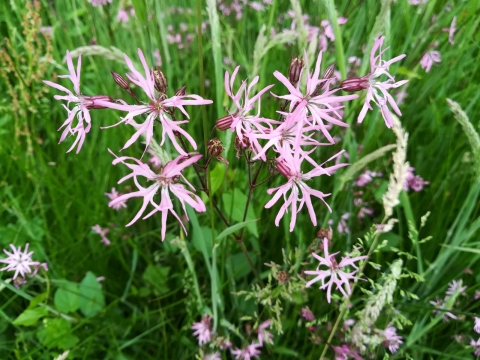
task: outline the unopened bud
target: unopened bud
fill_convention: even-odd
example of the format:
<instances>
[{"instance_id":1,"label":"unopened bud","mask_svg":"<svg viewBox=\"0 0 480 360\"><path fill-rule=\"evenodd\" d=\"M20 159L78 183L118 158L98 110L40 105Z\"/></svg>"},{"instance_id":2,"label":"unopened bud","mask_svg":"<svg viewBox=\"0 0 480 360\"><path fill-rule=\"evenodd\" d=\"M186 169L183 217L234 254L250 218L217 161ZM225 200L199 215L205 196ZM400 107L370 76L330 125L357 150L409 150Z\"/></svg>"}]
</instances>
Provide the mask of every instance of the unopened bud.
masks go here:
<instances>
[{"instance_id":1,"label":"unopened bud","mask_svg":"<svg viewBox=\"0 0 480 360\"><path fill-rule=\"evenodd\" d=\"M279 173L281 174L288 179L291 175L291 173L290 168L289 168L284 160L277 160L276 167Z\"/></svg>"},{"instance_id":2,"label":"unopened bud","mask_svg":"<svg viewBox=\"0 0 480 360\"><path fill-rule=\"evenodd\" d=\"M292 84L295 85L298 83L304 65L304 61L302 57L298 58L299 57L293 57L290 63L289 72L289 79Z\"/></svg>"},{"instance_id":3,"label":"unopened bud","mask_svg":"<svg viewBox=\"0 0 480 360\"><path fill-rule=\"evenodd\" d=\"M345 80L340 84L340 88L345 91L350 92L354 92L363 90L369 88L368 76L363 76L365 77L357 78L358 77L349 78Z\"/></svg>"},{"instance_id":4,"label":"unopened bud","mask_svg":"<svg viewBox=\"0 0 480 360\"><path fill-rule=\"evenodd\" d=\"M119 74L115 72L111 71L112 76L114 80L121 88L125 90L129 90L130 89L130 85L128 81L123 77Z\"/></svg>"},{"instance_id":5,"label":"unopened bud","mask_svg":"<svg viewBox=\"0 0 480 360\"><path fill-rule=\"evenodd\" d=\"M209 140L207 145L208 153L211 156L216 158L220 156L221 156L222 152L223 154L224 148L222 143L218 138L214 138Z\"/></svg>"},{"instance_id":6,"label":"unopened bud","mask_svg":"<svg viewBox=\"0 0 480 360\"><path fill-rule=\"evenodd\" d=\"M230 128L233 122L233 116L229 114L230 115L228 115L217 120L216 125L217 129L221 130L222 131L226 130Z\"/></svg>"},{"instance_id":7,"label":"unopened bud","mask_svg":"<svg viewBox=\"0 0 480 360\"><path fill-rule=\"evenodd\" d=\"M154 67L151 71L152 78L153 76L155 89L161 94L166 94L167 89L168 85L167 80L160 68L161 67Z\"/></svg>"},{"instance_id":8,"label":"unopened bud","mask_svg":"<svg viewBox=\"0 0 480 360\"><path fill-rule=\"evenodd\" d=\"M185 96L186 92L186 86L183 86L183 87L176 91L175 95L173 96Z\"/></svg>"},{"instance_id":9,"label":"unopened bud","mask_svg":"<svg viewBox=\"0 0 480 360\"><path fill-rule=\"evenodd\" d=\"M317 238L321 239L322 240L326 238L330 244L331 240L332 241L333 236L333 232L331 228L320 228L318 232L317 233Z\"/></svg>"},{"instance_id":10,"label":"unopened bud","mask_svg":"<svg viewBox=\"0 0 480 360\"><path fill-rule=\"evenodd\" d=\"M329 79L333 77L335 67L335 63L333 63L325 70L322 76L322 79Z\"/></svg>"},{"instance_id":11,"label":"unopened bud","mask_svg":"<svg viewBox=\"0 0 480 360\"><path fill-rule=\"evenodd\" d=\"M106 95L97 95L95 96L83 96L83 100L85 105L88 109L103 109L107 108L107 107L98 103L99 101L106 102L114 103L115 101L110 97Z\"/></svg>"}]
</instances>

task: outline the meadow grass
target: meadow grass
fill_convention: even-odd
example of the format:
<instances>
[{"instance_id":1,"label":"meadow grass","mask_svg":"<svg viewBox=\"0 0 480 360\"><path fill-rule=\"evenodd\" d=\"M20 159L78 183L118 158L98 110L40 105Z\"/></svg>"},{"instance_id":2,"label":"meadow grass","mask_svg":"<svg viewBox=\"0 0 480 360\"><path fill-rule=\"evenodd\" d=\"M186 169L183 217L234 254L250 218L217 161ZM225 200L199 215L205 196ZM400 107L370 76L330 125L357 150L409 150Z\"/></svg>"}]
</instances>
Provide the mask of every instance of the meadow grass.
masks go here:
<instances>
[{"instance_id":1,"label":"meadow grass","mask_svg":"<svg viewBox=\"0 0 480 360\"><path fill-rule=\"evenodd\" d=\"M235 294L260 282L249 267L240 247L245 246L263 282L267 283L270 269L265 263L283 264L282 248L291 254L298 248L306 252L318 232L303 211L292 234L288 231L289 216L274 226L276 211L263 208L269 198L266 185L255 190L246 220L261 219L245 224L243 246L231 236L218 236L225 228L211 205L215 199L232 224L241 222L249 189L246 163L236 159L231 133L221 133L230 165L227 171L221 162L210 168L212 191L205 213L189 212L188 236L173 221L168 223L167 240L161 241L159 215L124 228L141 204L130 200L127 210L117 212L108 207L107 193L126 172L119 166L110 165L113 159L107 148L117 152L133 133L125 125L103 131L98 128L118 122L118 114L112 110L92 110L93 125L80 154L66 153L70 143L57 144L65 112L41 80L57 81L57 75L66 74L65 53L95 44L102 47L83 53L82 92L89 95L104 94L129 100L112 79L110 70L123 74L127 71L122 56L123 52L136 59L137 48L142 48L150 65L155 62L154 51L159 49L171 94L186 84L189 93L201 94L215 104L190 110L188 129L204 154L206 140L217 119L225 115L231 106L223 88L223 73L241 65L241 79L250 78L257 58L262 85L275 84L274 93L285 93L272 74L276 70L287 73L291 57L302 53L309 45L303 37L272 46L261 57L254 54L258 33L265 23L267 42L273 25L277 32L290 27L291 19L285 13L298 3L276 0L262 12L246 6L242 18L226 17L215 8L215 1L116 1L103 7L94 7L85 0L40 1L35 10L29 1L0 1L0 25L2 58L0 112L0 245L29 243L37 259L48 263L49 271L39 273L31 283L16 289L3 272L0 287L0 358L5 359L51 359L68 349L71 359L192 359L199 348L189 326L206 312L214 314L214 325L219 334L241 332L245 324L270 317L269 309ZM469 339L475 338L472 319L479 308L472 295L479 289L479 155L471 132L478 131L480 103L479 21L480 4L476 1L429 1L423 6L412 6L406 1L299 1L298 10L310 16L309 24L319 26L320 20L331 19L337 37L324 54L323 70L334 61L343 76L347 75L347 59L353 55L363 59L359 74L368 72L369 49L377 32L385 34L389 57L407 53L407 58L389 70L400 79L409 79L400 122L408 135L407 160L429 184L420 192L403 192L393 216L399 220L392 232L380 236L377 243L388 242L370 260L382 266L382 272L366 266L365 277L371 280L357 286L375 292L374 282L383 282L382 274L399 256L404 259L403 268L412 275L400 278L392 306L412 323L397 331L405 338L398 358L429 359L474 358ZM275 333L275 344L262 351L261 359L319 359L341 306L327 305L324 292L314 287L304 292L295 289L292 301L283 301L281 316L283 333ZM383 218L381 200L393 165L389 150L373 159L364 168L385 173L377 187L366 188L363 198L370 203L376 215L359 220L355 214L353 178L361 173L361 168L344 183L342 176L349 170L340 171L330 178L313 180L311 186L328 193L335 190L332 214L316 203L319 225L333 219L335 251L347 252ZM370 112L362 125L355 123L362 104L361 98L347 105L345 119L352 126L333 150L347 149L351 165L388 144L395 144L395 134L386 128L378 111ZM430 301L443 296L450 281L462 279L468 288L453 311L461 320L446 322L433 315ZM320 337L318 343L300 320L300 309L307 305L317 315ZM168 25L178 31L181 22L194 39L181 49L167 41ZM435 41L443 59L427 74L418 63ZM279 100L267 95L262 101L262 116L275 118ZM105 246L90 228L96 224L110 228L111 246ZM116 20L118 9L133 5L138 16L123 24ZM369 293L357 290L349 314L360 311ZM453 17L458 16L454 46L440 29L449 27ZM352 212L347 221L350 232L342 235L335 230L342 214ZM43 310L24 323L14 320L28 308ZM39 34L39 18L42 26L53 26L52 36ZM123 152L131 157L144 149L140 143ZM319 160L333 155L332 148L314 153ZM447 97L458 104L465 116L450 108ZM208 20L200 43L195 31ZM375 358L388 358L388 353L379 348ZM339 26L334 19L346 16L349 22ZM175 149L168 144L163 149L171 156ZM274 179L268 187L280 186L280 179ZM388 324L390 315L384 314L380 322ZM106 277L101 286L91 279ZM26 13L40 17L25 21ZM238 347L240 337L229 336ZM342 340L334 337L332 343L339 346ZM451 337L462 334L463 343ZM402 290L417 295L403 297ZM429 212L428 221L420 221ZM181 15L175 8L186 9ZM186 177L194 179L193 170ZM327 358L334 356L329 348Z\"/></svg>"}]
</instances>

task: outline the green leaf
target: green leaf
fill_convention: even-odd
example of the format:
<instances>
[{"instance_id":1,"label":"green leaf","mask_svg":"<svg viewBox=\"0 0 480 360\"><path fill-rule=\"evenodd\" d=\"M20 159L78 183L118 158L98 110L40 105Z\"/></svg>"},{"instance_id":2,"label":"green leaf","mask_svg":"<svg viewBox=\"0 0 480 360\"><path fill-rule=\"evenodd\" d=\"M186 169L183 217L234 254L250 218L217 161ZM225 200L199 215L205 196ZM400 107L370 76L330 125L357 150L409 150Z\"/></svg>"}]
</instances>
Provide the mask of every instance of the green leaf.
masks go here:
<instances>
[{"instance_id":1,"label":"green leaf","mask_svg":"<svg viewBox=\"0 0 480 360\"><path fill-rule=\"evenodd\" d=\"M54 298L54 302L55 306L60 312L65 313L74 312L78 310L79 306L79 296L80 292L78 284L70 282L64 282L61 286L55 293Z\"/></svg>"},{"instance_id":2,"label":"green leaf","mask_svg":"<svg viewBox=\"0 0 480 360\"><path fill-rule=\"evenodd\" d=\"M231 226L223 231L217 236L216 240L220 240L229 235L243 228L249 224L253 222L255 222L259 220L260 219L253 219L255 220L250 220L243 222L238 223L232 226Z\"/></svg>"},{"instance_id":3,"label":"green leaf","mask_svg":"<svg viewBox=\"0 0 480 360\"><path fill-rule=\"evenodd\" d=\"M37 305L38 305L46 299L47 295L47 293L42 293L38 295L31 300L29 305L27 309L33 309L37 307Z\"/></svg>"},{"instance_id":4,"label":"green leaf","mask_svg":"<svg viewBox=\"0 0 480 360\"><path fill-rule=\"evenodd\" d=\"M80 284L79 291L79 307L82 313L86 316L93 316L102 310L105 306L105 299L99 283L96 279L96 276L92 272L88 272Z\"/></svg>"},{"instance_id":5,"label":"green leaf","mask_svg":"<svg viewBox=\"0 0 480 360\"><path fill-rule=\"evenodd\" d=\"M146 24L147 22L147 14L145 0L132 0L133 8L134 6L135 14L136 18L141 22L139 23Z\"/></svg>"},{"instance_id":6,"label":"green leaf","mask_svg":"<svg viewBox=\"0 0 480 360\"><path fill-rule=\"evenodd\" d=\"M251 273L251 269L243 253L236 253L238 254L231 255L226 263L227 264L231 261L233 271L235 280L238 280L242 278ZM256 255L252 252L248 252L248 253L254 264L256 263Z\"/></svg>"},{"instance_id":7,"label":"green leaf","mask_svg":"<svg viewBox=\"0 0 480 360\"><path fill-rule=\"evenodd\" d=\"M158 296L166 293L170 291L170 290L167 284L168 275L170 270L170 267L161 266L157 265L149 264L143 274L143 279L154 289L154 293Z\"/></svg>"},{"instance_id":8,"label":"green leaf","mask_svg":"<svg viewBox=\"0 0 480 360\"><path fill-rule=\"evenodd\" d=\"M212 195L220 188L224 178L225 172L225 165L221 163L217 163L213 169L210 173L211 181Z\"/></svg>"},{"instance_id":9,"label":"green leaf","mask_svg":"<svg viewBox=\"0 0 480 360\"><path fill-rule=\"evenodd\" d=\"M76 345L79 340L76 336L72 334L71 328L71 324L66 320L62 318L56 318L54 319L48 319L43 322L42 328L38 331L37 336L39 340L44 346L48 348L52 348L57 347L64 350L70 349Z\"/></svg>"},{"instance_id":10,"label":"green leaf","mask_svg":"<svg viewBox=\"0 0 480 360\"><path fill-rule=\"evenodd\" d=\"M16 318L13 322L14 325L18 325L29 326L36 325L39 319L40 319L48 314L48 312L45 308L41 307L33 309L27 309Z\"/></svg>"}]
</instances>

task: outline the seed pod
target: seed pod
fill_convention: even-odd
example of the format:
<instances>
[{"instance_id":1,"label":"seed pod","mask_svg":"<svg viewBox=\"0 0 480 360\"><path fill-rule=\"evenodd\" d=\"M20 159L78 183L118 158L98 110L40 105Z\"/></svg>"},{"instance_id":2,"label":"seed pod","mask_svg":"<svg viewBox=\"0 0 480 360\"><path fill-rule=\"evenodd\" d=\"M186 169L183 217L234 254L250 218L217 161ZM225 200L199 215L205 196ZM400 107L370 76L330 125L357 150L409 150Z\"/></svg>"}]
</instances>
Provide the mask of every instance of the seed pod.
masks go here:
<instances>
[{"instance_id":1,"label":"seed pod","mask_svg":"<svg viewBox=\"0 0 480 360\"><path fill-rule=\"evenodd\" d=\"M237 152L242 151L244 151L249 149L251 145L250 140L246 137L244 135L243 140L243 141L237 136L236 135L234 142L234 147Z\"/></svg>"},{"instance_id":2,"label":"seed pod","mask_svg":"<svg viewBox=\"0 0 480 360\"><path fill-rule=\"evenodd\" d=\"M360 91L366 89L368 89L369 85L368 79L368 75L360 78L355 77L346 79L340 84L340 88L345 91L350 92L355 92Z\"/></svg>"},{"instance_id":3,"label":"seed pod","mask_svg":"<svg viewBox=\"0 0 480 360\"><path fill-rule=\"evenodd\" d=\"M229 114L229 115L223 117L217 120L216 125L217 129L221 130L222 131L226 130L230 128L232 123L233 123L233 116Z\"/></svg>"},{"instance_id":4,"label":"seed pod","mask_svg":"<svg viewBox=\"0 0 480 360\"><path fill-rule=\"evenodd\" d=\"M123 77L119 74L115 72L111 71L112 76L114 80L121 88L125 90L129 90L130 89L130 85L128 81Z\"/></svg>"},{"instance_id":5,"label":"seed pod","mask_svg":"<svg viewBox=\"0 0 480 360\"><path fill-rule=\"evenodd\" d=\"M166 94L166 93L168 86L167 80L160 68L160 67L155 66L152 71L151 69L151 74L154 80L154 85L156 90L161 94Z\"/></svg>"},{"instance_id":6,"label":"seed pod","mask_svg":"<svg viewBox=\"0 0 480 360\"><path fill-rule=\"evenodd\" d=\"M335 65L337 64L333 63L325 70L322 76L322 79L328 79L332 78L332 77L334 73Z\"/></svg>"},{"instance_id":7,"label":"seed pod","mask_svg":"<svg viewBox=\"0 0 480 360\"><path fill-rule=\"evenodd\" d=\"M289 72L289 79L292 84L295 85L298 83L304 65L304 61L302 57L298 58L299 57L293 57L290 63Z\"/></svg>"},{"instance_id":8,"label":"seed pod","mask_svg":"<svg viewBox=\"0 0 480 360\"><path fill-rule=\"evenodd\" d=\"M217 138L214 138L209 140L207 146L208 154L214 158L218 158L223 153L224 149L222 142Z\"/></svg>"},{"instance_id":9,"label":"seed pod","mask_svg":"<svg viewBox=\"0 0 480 360\"><path fill-rule=\"evenodd\" d=\"M176 91L175 95L173 96L184 96L186 93L186 86L183 86L183 87Z\"/></svg>"}]
</instances>

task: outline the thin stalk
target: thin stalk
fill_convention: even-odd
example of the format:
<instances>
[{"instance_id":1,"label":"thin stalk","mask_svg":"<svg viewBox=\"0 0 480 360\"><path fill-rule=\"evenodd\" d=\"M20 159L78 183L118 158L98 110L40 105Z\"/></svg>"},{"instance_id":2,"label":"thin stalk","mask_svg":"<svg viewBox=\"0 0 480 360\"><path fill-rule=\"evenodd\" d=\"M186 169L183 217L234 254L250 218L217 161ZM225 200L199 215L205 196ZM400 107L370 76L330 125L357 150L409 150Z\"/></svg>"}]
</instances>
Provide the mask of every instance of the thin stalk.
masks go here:
<instances>
[{"instance_id":1,"label":"thin stalk","mask_svg":"<svg viewBox=\"0 0 480 360\"><path fill-rule=\"evenodd\" d=\"M211 298L212 304L214 325L213 326L213 331L216 331L218 324L218 310L220 295L218 292L218 286L216 257L215 230L212 192L208 191L210 209L210 213L212 242L212 258L211 289ZM199 72L200 82L200 95L205 98L204 79L203 57L202 40L202 0L197 0L197 23ZM206 109L202 106L202 114L203 126L204 140L206 156L208 151L206 145L208 142L208 133ZM206 170L207 185L207 189L211 189L211 181L210 172L207 166Z\"/></svg>"}]
</instances>

